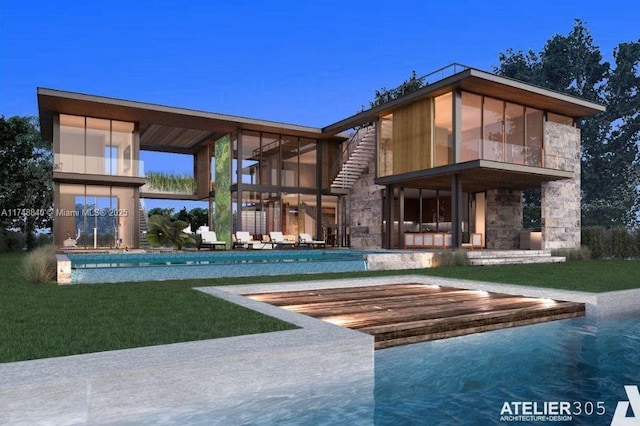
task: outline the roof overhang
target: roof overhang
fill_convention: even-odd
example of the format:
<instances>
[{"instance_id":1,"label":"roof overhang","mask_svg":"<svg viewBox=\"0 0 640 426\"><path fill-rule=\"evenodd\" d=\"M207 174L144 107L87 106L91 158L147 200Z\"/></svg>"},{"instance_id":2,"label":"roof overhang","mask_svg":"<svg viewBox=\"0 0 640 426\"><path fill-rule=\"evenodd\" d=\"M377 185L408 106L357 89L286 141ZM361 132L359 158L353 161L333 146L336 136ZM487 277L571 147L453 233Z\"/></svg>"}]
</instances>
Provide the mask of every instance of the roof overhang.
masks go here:
<instances>
[{"instance_id":1,"label":"roof overhang","mask_svg":"<svg viewBox=\"0 0 640 426\"><path fill-rule=\"evenodd\" d=\"M396 99L357 114L323 128L322 132L330 134L340 132L377 119L378 117L386 115L403 106L428 97L436 96L459 89L549 111L576 119L597 114L606 110L605 106L579 98L493 74L472 68L468 68L456 74L429 84L422 88Z\"/></svg>"},{"instance_id":2,"label":"roof overhang","mask_svg":"<svg viewBox=\"0 0 640 426\"><path fill-rule=\"evenodd\" d=\"M372 121L401 107L424 98L437 96L458 89L494 97L576 118L593 115L606 110L604 106L593 102L468 67L463 71L432 83L414 92L339 121L323 128L317 128L167 106L43 88L37 89L41 130L44 139L53 140L53 114L58 113L134 122L139 124L141 149L177 152L192 153L202 144L239 129L243 129L319 139L345 140L348 136L344 131Z\"/></svg>"},{"instance_id":3,"label":"roof overhang","mask_svg":"<svg viewBox=\"0 0 640 426\"><path fill-rule=\"evenodd\" d=\"M214 141L224 135L239 129L258 131L317 139L323 138L341 140L345 139L344 135L326 135L318 128L297 125L201 111L77 93L44 88L38 88L37 93L42 137L47 140L53 140L53 115L57 113L133 122L138 123L141 136L141 149L177 152L194 152L198 145L210 141Z\"/></svg>"},{"instance_id":4,"label":"roof overhang","mask_svg":"<svg viewBox=\"0 0 640 426\"><path fill-rule=\"evenodd\" d=\"M573 172L483 160L475 160L467 162L385 177L377 178L374 183L381 185L388 185L437 190L450 190L452 186L452 177L459 174L462 185L463 191L474 193L493 189L522 190L539 188L542 183L551 181L574 178Z\"/></svg>"}]
</instances>

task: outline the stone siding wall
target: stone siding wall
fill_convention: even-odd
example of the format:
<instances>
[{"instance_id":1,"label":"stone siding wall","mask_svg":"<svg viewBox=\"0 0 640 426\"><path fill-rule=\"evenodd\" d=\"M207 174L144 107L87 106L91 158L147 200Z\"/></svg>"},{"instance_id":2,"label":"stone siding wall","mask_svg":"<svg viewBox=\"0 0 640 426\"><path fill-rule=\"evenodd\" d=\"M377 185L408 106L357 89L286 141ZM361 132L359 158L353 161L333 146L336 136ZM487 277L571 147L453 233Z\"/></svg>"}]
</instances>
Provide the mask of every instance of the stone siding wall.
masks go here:
<instances>
[{"instance_id":1,"label":"stone siding wall","mask_svg":"<svg viewBox=\"0 0 640 426\"><path fill-rule=\"evenodd\" d=\"M519 238L522 227L523 210L522 201L522 191L500 190L488 190L486 197L486 248L491 249L514 249L519 248Z\"/></svg>"},{"instance_id":2,"label":"stone siding wall","mask_svg":"<svg viewBox=\"0 0 640 426\"><path fill-rule=\"evenodd\" d=\"M570 179L554 181L542 184L541 199L541 213L543 240L543 249L576 248L580 246L581 211L580 206L581 199L580 190L581 166L579 152L580 148L580 130L573 127L551 122L545 122L544 134L545 144L545 167L558 170L573 171L574 177Z\"/></svg>"},{"instance_id":3,"label":"stone siding wall","mask_svg":"<svg viewBox=\"0 0 640 426\"><path fill-rule=\"evenodd\" d=\"M354 185L351 190L349 203L351 232L350 242L351 248L358 249L369 249L380 248L382 243L382 189L385 187L374 184L375 172L375 162L371 161L367 170Z\"/></svg>"}]
</instances>

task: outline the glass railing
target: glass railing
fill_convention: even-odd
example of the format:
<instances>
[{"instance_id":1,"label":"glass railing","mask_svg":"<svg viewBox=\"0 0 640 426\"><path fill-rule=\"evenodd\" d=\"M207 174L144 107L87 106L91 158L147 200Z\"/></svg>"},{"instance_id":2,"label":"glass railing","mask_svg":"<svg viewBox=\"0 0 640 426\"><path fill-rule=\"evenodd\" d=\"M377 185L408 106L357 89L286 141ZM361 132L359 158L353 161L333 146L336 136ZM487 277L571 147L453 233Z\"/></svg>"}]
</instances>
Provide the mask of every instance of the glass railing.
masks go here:
<instances>
[{"instance_id":1,"label":"glass railing","mask_svg":"<svg viewBox=\"0 0 640 426\"><path fill-rule=\"evenodd\" d=\"M461 162L481 159L506 163L524 165L535 167L545 167L560 170L567 170L568 165L558 161L554 162L547 159L543 163L544 153L542 148L528 147L521 145L510 144L484 139L478 139L470 141L466 141L462 143ZM548 164L542 165L546 162Z\"/></svg>"},{"instance_id":2,"label":"glass railing","mask_svg":"<svg viewBox=\"0 0 640 426\"><path fill-rule=\"evenodd\" d=\"M113 176L144 177L144 162L139 160L120 159L114 159L102 157L73 154L54 154L54 172L74 173Z\"/></svg>"}]
</instances>

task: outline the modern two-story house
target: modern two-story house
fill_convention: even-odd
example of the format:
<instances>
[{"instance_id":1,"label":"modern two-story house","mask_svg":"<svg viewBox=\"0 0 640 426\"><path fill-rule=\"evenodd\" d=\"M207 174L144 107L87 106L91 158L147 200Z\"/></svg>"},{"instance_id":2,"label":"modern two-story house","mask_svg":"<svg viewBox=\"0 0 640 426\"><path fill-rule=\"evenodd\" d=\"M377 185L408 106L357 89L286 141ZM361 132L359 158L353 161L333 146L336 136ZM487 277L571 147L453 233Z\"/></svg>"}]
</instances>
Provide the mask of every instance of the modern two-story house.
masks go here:
<instances>
[{"instance_id":1,"label":"modern two-story house","mask_svg":"<svg viewBox=\"0 0 640 426\"><path fill-rule=\"evenodd\" d=\"M54 242L62 247L70 241L87 248L138 247L144 239L145 216L141 201L146 198L208 201L211 225L221 240L230 241L234 231L247 231L256 236L277 230L287 234L309 233L333 245L360 248L415 248L458 247L479 238L482 248L518 248L522 242L522 190L541 188L542 226L537 243L543 249L579 247L580 241L580 133L575 120L605 111L601 105L457 64L425 77L422 88L322 128L316 128L41 88L37 89L42 137L54 141ZM146 150L187 155L193 158L193 191L166 191L149 185L140 158Z\"/></svg>"}]
</instances>

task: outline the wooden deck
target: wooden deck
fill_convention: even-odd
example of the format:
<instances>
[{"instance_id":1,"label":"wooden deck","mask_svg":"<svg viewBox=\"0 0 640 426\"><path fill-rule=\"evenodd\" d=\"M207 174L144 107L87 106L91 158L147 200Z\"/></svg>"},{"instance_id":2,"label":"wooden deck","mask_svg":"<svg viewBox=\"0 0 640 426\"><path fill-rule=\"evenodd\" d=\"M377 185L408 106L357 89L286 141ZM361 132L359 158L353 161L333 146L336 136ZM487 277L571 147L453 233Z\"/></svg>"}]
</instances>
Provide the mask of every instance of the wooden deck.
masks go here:
<instances>
[{"instance_id":1,"label":"wooden deck","mask_svg":"<svg viewBox=\"0 0 640 426\"><path fill-rule=\"evenodd\" d=\"M344 288L252 294L246 296L257 300L373 335L376 349L432 340L575 317L585 316L585 304L510 295L419 284L395 284Z\"/></svg>"}]
</instances>

